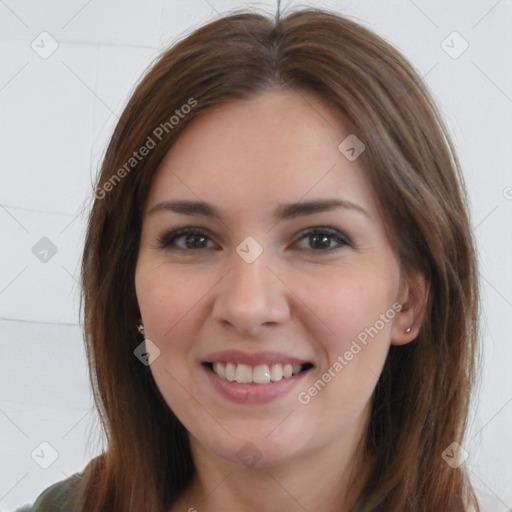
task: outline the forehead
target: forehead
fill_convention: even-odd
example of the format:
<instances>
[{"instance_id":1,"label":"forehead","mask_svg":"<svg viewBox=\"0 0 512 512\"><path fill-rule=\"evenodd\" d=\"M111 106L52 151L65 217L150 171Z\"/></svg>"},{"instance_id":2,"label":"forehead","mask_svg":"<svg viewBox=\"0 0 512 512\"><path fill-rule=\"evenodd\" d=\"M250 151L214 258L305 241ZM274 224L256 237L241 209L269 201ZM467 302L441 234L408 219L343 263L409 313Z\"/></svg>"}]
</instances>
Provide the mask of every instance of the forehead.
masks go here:
<instances>
[{"instance_id":1,"label":"forehead","mask_svg":"<svg viewBox=\"0 0 512 512\"><path fill-rule=\"evenodd\" d=\"M157 202L177 198L200 200L216 204L228 214L239 216L245 211L252 212L264 205L326 197L334 198L339 196L359 203L373 216L377 214L370 187L367 182L361 160L350 161L339 151L338 146L350 133L344 125L340 114L317 98L304 92L273 91L263 93L248 100L234 100L215 107L192 121L164 158L154 178L148 200L148 207Z\"/></svg>"}]
</instances>

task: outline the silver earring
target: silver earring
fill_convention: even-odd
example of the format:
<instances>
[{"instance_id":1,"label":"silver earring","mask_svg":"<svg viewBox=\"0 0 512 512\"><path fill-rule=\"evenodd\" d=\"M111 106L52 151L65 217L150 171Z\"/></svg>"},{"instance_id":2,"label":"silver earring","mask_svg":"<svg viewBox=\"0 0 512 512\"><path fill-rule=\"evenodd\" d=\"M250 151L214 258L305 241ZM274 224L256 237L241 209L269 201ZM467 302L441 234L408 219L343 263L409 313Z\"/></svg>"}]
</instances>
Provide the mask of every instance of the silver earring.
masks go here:
<instances>
[{"instance_id":1,"label":"silver earring","mask_svg":"<svg viewBox=\"0 0 512 512\"><path fill-rule=\"evenodd\" d=\"M407 333L411 332L411 328L410 327L406 329L405 332Z\"/></svg>"},{"instance_id":2,"label":"silver earring","mask_svg":"<svg viewBox=\"0 0 512 512\"><path fill-rule=\"evenodd\" d=\"M145 332L144 327L142 324L137 324L137 328L141 335L144 336L145 336Z\"/></svg>"}]
</instances>

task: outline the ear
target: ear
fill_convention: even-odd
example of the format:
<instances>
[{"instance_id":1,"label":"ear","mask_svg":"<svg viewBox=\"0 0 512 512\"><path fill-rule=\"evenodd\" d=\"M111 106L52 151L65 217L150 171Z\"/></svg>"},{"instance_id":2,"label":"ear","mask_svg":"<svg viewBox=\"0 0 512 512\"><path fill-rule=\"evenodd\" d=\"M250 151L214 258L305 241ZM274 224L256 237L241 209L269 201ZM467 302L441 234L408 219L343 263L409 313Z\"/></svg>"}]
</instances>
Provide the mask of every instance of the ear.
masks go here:
<instances>
[{"instance_id":1,"label":"ear","mask_svg":"<svg viewBox=\"0 0 512 512\"><path fill-rule=\"evenodd\" d=\"M402 308L398 313L392 328L391 341L391 345L404 345L414 340L417 336L421 327L426 310L430 288L430 284L426 279L423 273L419 271L410 271L402 281L397 301L402 304ZM409 332L405 331L410 328Z\"/></svg>"}]
</instances>

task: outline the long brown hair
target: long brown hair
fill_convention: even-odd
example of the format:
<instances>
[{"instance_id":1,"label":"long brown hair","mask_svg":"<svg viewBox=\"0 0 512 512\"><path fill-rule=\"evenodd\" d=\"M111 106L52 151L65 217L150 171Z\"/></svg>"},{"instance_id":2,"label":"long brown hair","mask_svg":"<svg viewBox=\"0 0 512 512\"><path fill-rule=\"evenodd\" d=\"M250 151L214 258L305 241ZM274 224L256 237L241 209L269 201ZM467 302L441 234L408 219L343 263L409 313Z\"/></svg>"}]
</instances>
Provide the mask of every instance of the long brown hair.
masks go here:
<instances>
[{"instance_id":1,"label":"long brown hair","mask_svg":"<svg viewBox=\"0 0 512 512\"><path fill-rule=\"evenodd\" d=\"M134 283L144 204L157 166L188 124L201 113L226 100L244 99L274 88L316 95L343 115L348 129L366 145L363 155L366 177L374 191L404 269L420 269L431 286L423 324L415 341L402 346L392 346L373 396L373 407L363 450L374 455L374 465L359 499L357 509L377 496L380 501L373 511L441 511L462 512L471 500L478 506L465 464L452 468L441 455L454 442L463 445L472 390L476 382L479 356L477 340L479 304L475 249L471 233L465 187L454 148L436 106L420 76L396 49L372 32L335 12L308 8L272 18L252 11L234 12L202 26L161 55L135 89L115 129L104 158L89 219L82 263L84 329L92 388L106 439L106 451L90 462L81 477L83 511L167 511L193 479L195 470L189 447L187 432L163 399L148 368L133 355L142 338L136 328L139 315Z\"/></svg>"}]
</instances>

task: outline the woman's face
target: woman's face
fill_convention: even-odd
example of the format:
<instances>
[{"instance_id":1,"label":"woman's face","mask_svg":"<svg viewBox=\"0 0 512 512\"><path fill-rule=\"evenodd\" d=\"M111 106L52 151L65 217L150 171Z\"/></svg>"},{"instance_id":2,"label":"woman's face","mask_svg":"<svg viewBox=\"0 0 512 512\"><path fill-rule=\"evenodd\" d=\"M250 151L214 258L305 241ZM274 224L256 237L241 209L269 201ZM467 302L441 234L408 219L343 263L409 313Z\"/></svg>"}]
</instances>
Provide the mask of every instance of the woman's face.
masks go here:
<instances>
[{"instance_id":1,"label":"woman's face","mask_svg":"<svg viewBox=\"0 0 512 512\"><path fill-rule=\"evenodd\" d=\"M360 160L349 161L337 147L348 135L338 114L313 97L291 92L267 92L249 101L234 101L212 110L191 123L164 159L154 178L146 206L135 279L137 296L146 335L161 351L149 367L163 398L190 433L192 445L210 455L240 464L275 465L322 450L352 446L362 433L369 413L370 399L382 369L391 343L407 343L415 333L403 334L412 321L399 307L407 298L407 282L401 280L399 261L388 240ZM174 230L193 226L195 234L172 236ZM312 207L313 203L340 201L339 207Z\"/></svg>"}]
</instances>

